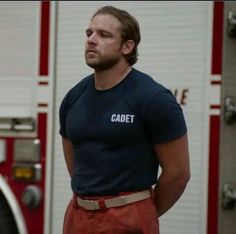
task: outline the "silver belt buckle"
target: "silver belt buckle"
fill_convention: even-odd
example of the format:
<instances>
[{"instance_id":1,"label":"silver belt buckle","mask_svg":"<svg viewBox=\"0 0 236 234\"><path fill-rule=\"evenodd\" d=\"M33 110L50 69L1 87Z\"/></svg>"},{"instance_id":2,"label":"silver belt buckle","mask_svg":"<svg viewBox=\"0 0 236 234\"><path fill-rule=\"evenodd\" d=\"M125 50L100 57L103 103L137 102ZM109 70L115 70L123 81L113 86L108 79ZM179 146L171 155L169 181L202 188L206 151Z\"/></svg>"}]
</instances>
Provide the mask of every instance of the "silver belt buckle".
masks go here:
<instances>
[{"instance_id":1,"label":"silver belt buckle","mask_svg":"<svg viewBox=\"0 0 236 234\"><path fill-rule=\"evenodd\" d=\"M124 196L119 196L119 197L106 200L105 201L106 207L108 208L113 207L117 207L126 205L126 197Z\"/></svg>"},{"instance_id":2,"label":"silver belt buckle","mask_svg":"<svg viewBox=\"0 0 236 234\"><path fill-rule=\"evenodd\" d=\"M122 205L126 205L126 198L127 197L123 196L118 197L120 198L120 202Z\"/></svg>"}]
</instances>

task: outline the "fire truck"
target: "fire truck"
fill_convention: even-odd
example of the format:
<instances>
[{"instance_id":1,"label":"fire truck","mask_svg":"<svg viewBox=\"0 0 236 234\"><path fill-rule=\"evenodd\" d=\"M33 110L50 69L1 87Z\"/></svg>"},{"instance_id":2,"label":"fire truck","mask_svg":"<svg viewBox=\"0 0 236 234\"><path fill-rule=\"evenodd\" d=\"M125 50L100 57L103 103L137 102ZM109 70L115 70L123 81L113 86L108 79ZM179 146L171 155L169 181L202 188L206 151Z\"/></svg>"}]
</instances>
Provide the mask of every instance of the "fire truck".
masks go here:
<instances>
[{"instance_id":1,"label":"fire truck","mask_svg":"<svg viewBox=\"0 0 236 234\"><path fill-rule=\"evenodd\" d=\"M64 160L59 132L58 112L61 101L67 91L84 77L93 72L85 65L84 54L85 30L93 13L101 6L110 5L125 9L135 16L140 24L142 39L139 49L140 58L134 67L148 74L171 90L184 111L188 129L191 164L191 180L184 194L173 208L160 219L161 234L231 234L235 232L236 174L235 140L236 94L236 6L235 2L185 1L170 2L166 1L58 1L19 1L12 2L2 1L0 5L0 230L5 234L55 234L62 233L63 218L67 203L71 197L70 180Z\"/></svg>"}]
</instances>

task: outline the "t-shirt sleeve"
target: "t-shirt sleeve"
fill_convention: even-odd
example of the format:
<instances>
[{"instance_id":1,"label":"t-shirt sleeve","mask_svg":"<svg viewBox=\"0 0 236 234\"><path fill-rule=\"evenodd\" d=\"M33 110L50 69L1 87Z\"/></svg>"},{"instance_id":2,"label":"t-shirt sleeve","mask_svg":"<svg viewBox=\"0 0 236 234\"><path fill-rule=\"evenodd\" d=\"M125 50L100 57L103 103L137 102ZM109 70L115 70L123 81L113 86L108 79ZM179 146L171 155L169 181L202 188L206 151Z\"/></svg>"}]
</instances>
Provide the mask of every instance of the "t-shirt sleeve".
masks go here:
<instances>
[{"instance_id":1,"label":"t-shirt sleeve","mask_svg":"<svg viewBox=\"0 0 236 234\"><path fill-rule=\"evenodd\" d=\"M77 84L72 88L70 89L63 99L60 106L59 111L59 122L60 126L59 130L59 134L66 138L68 138L67 132L66 129L66 123L67 115L70 109L79 96L81 95L85 88L88 83L89 79L92 76L90 75L87 77L86 77L83 79Z\"/></svg>"},{"instance_id":2,"label":"t-shirt sleeve","mask_svg":"<svg viewBox=\"0 0 236 234\"><path fill-rule=\"evenodd\" d=\"M151 101L148 107L146 118L147 129L151 140L153 144L167 143L176 139L184 135L187 131L186 123L184 117L183 112L180 106L177 102L176 99L169 90L165 90L155 95L155 96Z\"/></svg>"}]
</instances>

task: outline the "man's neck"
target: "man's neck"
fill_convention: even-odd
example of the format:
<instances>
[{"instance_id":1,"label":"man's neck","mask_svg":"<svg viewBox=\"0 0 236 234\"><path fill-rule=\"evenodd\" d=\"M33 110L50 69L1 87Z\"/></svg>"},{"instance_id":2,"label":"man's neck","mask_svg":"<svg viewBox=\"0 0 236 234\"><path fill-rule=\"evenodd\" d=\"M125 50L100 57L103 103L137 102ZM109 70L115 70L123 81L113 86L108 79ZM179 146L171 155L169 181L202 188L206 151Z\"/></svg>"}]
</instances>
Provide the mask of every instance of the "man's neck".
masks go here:
<instances>
[{"instance_id":1,"label":"man's neck","mask_svg":"<svg viewBox=\"0 0 236 234\"><path fill-rule=\"evenodd\" d=\"M112 68L100 71L95 71L95 88L98 90L105 90L109 89L113 87L123 80L125 78L132 68L131 67L129 64L125 63L126 64L117 64L113 67Z\"/></svg>"}]
</instances>

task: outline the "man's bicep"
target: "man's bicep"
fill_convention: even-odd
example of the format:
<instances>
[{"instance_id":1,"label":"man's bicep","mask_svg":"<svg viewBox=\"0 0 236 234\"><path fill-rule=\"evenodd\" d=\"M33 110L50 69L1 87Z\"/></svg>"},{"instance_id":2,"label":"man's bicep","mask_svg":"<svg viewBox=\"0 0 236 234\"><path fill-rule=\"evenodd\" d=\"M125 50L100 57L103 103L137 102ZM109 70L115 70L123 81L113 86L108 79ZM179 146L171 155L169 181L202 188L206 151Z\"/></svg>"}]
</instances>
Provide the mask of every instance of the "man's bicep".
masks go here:
<instances>
[{"instance_id":1,"label":"man's bicep","mask_svg":"<svg viewBox=\"0 0 236 234\"><path fill-rule=\"evenodd\" d=\"M179 172L189 173L190 169L189 168L189 156L188 141L187 134L186 134L181 137L177 139L167 143L159 144L154 145L155 150L158 161L163 171L164 170L168 170L168 172L178 173Z\"/></svg>"}]
</instances>

